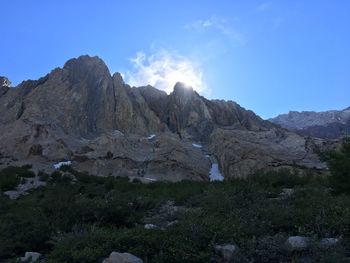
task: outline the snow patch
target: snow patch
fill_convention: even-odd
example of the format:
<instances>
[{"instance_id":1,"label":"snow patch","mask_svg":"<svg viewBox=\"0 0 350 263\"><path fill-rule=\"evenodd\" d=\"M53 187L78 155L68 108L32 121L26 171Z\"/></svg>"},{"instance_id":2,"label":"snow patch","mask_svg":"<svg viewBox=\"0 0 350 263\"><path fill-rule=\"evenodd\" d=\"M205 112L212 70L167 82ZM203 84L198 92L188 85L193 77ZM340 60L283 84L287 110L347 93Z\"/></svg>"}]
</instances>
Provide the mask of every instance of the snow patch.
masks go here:
<instances>
[{"instance_id":1,"label":"snow patch","mask_svg":"<svg viewBox=\"0 0 350 263\"><path fill-rule=\"evenodd\" d=\"M118 130L113 130L112 133L113 136L124 136L124 133Z\"/></svg>"},{"instance_id":2,"label":"snow patch","mask_svg":"<svg viewBox=\"0 0 350 263\"><path fill-rule=\"evenodd\" d=\"M156 137L156 135L154 134L152 134L146 138L149 140L150 140Z\"/></svg>"},{"instance_id":3,"label":"snow patch","mask_svg":"<svg viewBox=\"0 0 350 263\"><path fill-rule=\"evenodd\" d=\"M199 144L192 143L192 146L196 148L202 148L203 146Z\"/></svg>"},{"instance_id":4,"label":"snow patch","mask_svg":"<svg viewBox=\"0 0 350 263\"><path fill-rule=\"evenodd\" d=\"M224 179L224 178L221 173L220 171L217 163L213 163L211 168L209 174L210 181L223 181Z\"/></svg>"},{"instance_id":5,"label":"snow patch","mask_svg":"<svg viewBox=\"0 0 350 263\"><path fill-rule=\"evenodd\" d=\"M53 165L54 168L57 169L61 168L61 166L66 165L71 165L71 161L63 161L65 162L60 162L56 164Z\"/></svg>"},{"instance_id":6,"label":"snow patch","mask_svg":"<svg viewBox=\"0 0 350 263\"><path fill-rule=\"evenodd\" d=\"M144 179L152 181L157 181L157 180L152 178L144 177Z\"/></svg>"}]
</instances>

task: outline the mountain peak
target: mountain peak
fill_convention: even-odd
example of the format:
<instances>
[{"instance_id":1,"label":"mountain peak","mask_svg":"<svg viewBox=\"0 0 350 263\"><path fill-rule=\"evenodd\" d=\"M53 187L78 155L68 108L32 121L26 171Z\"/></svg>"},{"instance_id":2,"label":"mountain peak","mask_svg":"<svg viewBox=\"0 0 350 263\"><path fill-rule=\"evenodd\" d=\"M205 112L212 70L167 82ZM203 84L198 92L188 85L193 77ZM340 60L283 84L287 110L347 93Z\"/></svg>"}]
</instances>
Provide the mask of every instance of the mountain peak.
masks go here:
<instances>
[{"instance_id":1,"label":"mountain peak","mask_svg":"<svg viewBox=\"0 0 350 263\"><path fill-rule=\"evenodd\" d=\"M77 58L74 58L67 61L64 65L63 69L69 72L73 72L74 77L85 77L88 75L102 76L107 75L111 75L107 66L103 60L97 56L82 55Z\"/></svg>"},{"instance_id":2,"label":"mountain peak","mask_svg":"<svg viewBox=\"0 0 350 263\"><path fill-rule=\"evenodd\" d=\"M197 149L194 143L200 142L212 151L212 155L217 158L224 175L229 177L246 176L258 169L271 167L280 156L286 156L280 163L284 166L306 154L304 139L273 126L263 121L253 113L231 102L208 100L201 96L190 86L180 82L176 83L173 92L169 95L151 86L135 88L124 83L121 74L116 73L112 76L104 62L98 57L92 57L85 55L67 61L63 68L58 68L39 80L23 82L15 90L5 86L0 86L0 119L1 129L0 146L1 152L19 160L26 160L32 159L35 163L39 158L51 166L51 160L72 160L75 167L101 175L127 175L135 177L142 175L157 176L171 180L178 180L183 178L208 179L209 159ZM271 153L271 149L280 149L279 144L284 138L288 147ZM318 166L318 161L310 157L310 166ZM9 85L9 81L3 77L1 84ZM288 140L296 137L296 142L292 144ZM299 164L306 165L303 159ZM124 135L115 137L115 133Z\"/></svg>"},{"instance_id":3,"label":"mountain peak","mask_svg":"<svg viewBox=\"0 0 350 263\"><path fill-rule=\"evenodd\" d=\"M190 94L194 92L193 88L191 86L184 84L186 83L181 82L177 82L174 87L174 93L177 93Z\"/></svg>"},{"instance_id":4,"label":"mountain peak","mask_svg":"<svg viewBox=\"0 0 350 263\"><path fill-rule=\"evenodd\" d=\"M65 63L64 67L68 66L74 63L83 64L105 64L103 60L97 56L82 55L78 57L70 59Z\"/></svg>"},{"instance_id":5,"label":"mountain peak","mask_svg":"<svg viewBox=\"0 0 350 263\"><path fill-rule=\"evenodd\" d=\"M1 76L0 77L0 87L11 87L11 82L7 77Z\"/></svg>"}]
</instances>

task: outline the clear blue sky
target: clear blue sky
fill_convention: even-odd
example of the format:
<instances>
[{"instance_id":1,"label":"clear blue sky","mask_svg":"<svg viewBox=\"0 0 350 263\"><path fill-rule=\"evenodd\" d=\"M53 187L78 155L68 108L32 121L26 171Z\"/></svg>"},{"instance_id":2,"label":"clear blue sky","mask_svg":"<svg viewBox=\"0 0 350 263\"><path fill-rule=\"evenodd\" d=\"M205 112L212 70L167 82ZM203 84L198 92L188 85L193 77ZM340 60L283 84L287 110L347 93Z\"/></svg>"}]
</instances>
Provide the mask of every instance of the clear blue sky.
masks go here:
<instances>
[{"instance_id":1,"label":"clear blue sky","mask_svg":"<svg viewBox=\"0 0 350 263\"><path fill-rule=\"evenodd\" d=\"M0 75L5 75L15 84L26 79L36 79L58 66L62 67L66 60L84 54L97 55L104 60L112 72L119 71L131 79L133 73L137 75L136 83L151 77L143 75L151 69L157 71L160 65L182 68L174 64L184 62L190 74L193 70L200 80L199 85L205 85L211 98L230 99L266 118L292 110L315 110L340 109L350 106L350 0L309 0L235 1L231 0L223 1L181 1L151 1L102 1L77 0L35 1L2 0L1 7ZM145 57L141 66L135 59L139 53L138 59ZM173 78L178 76L172 71L167 71ZM169 64L162 64L164 59L170 59Z\"/></svg>"}]
</instances>

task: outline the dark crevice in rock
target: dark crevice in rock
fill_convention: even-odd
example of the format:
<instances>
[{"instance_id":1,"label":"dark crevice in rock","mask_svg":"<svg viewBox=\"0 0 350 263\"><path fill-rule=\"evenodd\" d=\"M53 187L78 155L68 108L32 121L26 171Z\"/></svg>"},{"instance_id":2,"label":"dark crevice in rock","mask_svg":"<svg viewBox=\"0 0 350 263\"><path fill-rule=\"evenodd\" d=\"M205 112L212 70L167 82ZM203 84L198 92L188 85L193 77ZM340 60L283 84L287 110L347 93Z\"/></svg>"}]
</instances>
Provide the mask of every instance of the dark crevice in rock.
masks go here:
<instances>
[{"instance_id":1,"label":"dark crevice in rock","mask_svg":"<svg viewBox=\"0 0 350 263\"><path fill-rule=\"evenodd\" d=\"M25 110L25 106L24 102L21 102L21 104L16 116L16 120L20 119L23 114Z\"/></svg>"}]
</instances>

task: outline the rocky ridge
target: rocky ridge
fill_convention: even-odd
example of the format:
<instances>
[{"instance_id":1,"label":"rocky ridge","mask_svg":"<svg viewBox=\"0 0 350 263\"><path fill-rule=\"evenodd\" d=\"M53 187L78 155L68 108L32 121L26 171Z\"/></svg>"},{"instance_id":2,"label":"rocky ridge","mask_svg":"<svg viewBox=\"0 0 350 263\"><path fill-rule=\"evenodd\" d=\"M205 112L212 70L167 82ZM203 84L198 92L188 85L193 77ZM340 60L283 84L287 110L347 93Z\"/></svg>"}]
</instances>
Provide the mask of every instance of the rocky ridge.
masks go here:
<instances>
[{"instance_id":1,"label":"rocky ridge","mask_svg":"<svg viewBox=\"0 0 350 263\"><path fill-rule=\"evenodd\" d=\"M290 111L289 113L285 114L278 115L277 117L270 119L270 121L283 127L293 131L303 136L310 136L327 139L335 139L339 138L344 135L350 133L350 107L343 110L333 110L321 112L307 111L298 112L296 111Z\"/></svg>"},{"instance_id":2,"label":"rocky ridge","mask_svg":"<svg viewBox=\"0 0 350 263\"><path fill-rule=\"evenodd\" d=\"M244 177L262 169L274 169L296 165L323 169L324 165L312 151L307 140L272 123L263 120L252 112L243 108L233 101L209 100L201 96L191 88L181 83L176 84L172 93L167 94L150 86L136 88L125 84L119 72L111 75L105 63L98 57L81 56L70 60L61 68L57 68L47 75L37 80L24 81L15 88L10 88L7 81L2 81L0 92L0 144L2 163L6 164L24 161L42 169L51 169L53 163L64 160L71 160L73 168L99 175L127 176L145 181L164 180L176 181L185 179L200 180L209 180L211 161L193 143L203 144L218 161L219 167L225 178L234 177Z\"/></svg>"}]
</instances>

